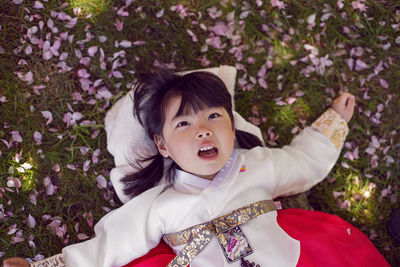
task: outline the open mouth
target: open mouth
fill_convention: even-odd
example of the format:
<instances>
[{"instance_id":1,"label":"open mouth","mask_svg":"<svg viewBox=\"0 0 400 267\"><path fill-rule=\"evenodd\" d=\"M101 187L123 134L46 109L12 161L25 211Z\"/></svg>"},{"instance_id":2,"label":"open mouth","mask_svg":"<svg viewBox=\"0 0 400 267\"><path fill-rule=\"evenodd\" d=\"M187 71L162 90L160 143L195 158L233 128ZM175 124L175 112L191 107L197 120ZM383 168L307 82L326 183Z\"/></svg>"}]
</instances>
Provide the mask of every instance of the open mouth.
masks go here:
<instances>
[{"instance_id":1,"label":"open mouth","mask_svg":"<svg viewBox=\"0 0 400 267\"><path fill-rule=\"evenodd\" d=\"M215 147L211 145L206 145L208 146L202 146L199 151L198 154L199 157L206 158L210 158L215 157L218 153L218 149Z\"/></svg>"}]
</instances>

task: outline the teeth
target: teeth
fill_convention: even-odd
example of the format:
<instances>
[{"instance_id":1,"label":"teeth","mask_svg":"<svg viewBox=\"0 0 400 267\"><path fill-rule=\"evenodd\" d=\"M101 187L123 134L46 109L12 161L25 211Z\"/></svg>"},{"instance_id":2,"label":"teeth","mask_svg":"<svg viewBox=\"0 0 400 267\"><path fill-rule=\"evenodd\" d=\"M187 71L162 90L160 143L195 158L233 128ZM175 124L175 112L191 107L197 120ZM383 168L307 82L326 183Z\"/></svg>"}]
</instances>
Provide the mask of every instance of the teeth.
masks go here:
<instances>
[{"instance_id":1,"label":"teeth","mask_svg":"<svg viewBox=\"0 0 400 267\"><path fill-rule=\"evenodd\" d=\"M209 150L215 147L208 145L207 145L202 147L201 146L200 151L204 151Z\"/></svg>"}]
</instances>

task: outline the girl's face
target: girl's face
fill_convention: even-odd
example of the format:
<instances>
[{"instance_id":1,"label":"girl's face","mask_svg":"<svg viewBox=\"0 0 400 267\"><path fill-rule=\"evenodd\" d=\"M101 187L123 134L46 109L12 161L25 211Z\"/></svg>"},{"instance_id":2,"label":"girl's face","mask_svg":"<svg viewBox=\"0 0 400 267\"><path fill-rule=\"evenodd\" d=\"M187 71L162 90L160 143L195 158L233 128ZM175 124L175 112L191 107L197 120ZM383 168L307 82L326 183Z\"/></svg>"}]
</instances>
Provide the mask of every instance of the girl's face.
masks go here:
<instances>
[{"instance_id":1,"label":"girl's face","mask_svg":"<svg viewBox=\"0 0 400 267\"><path fill-rule=\"evenodd\" d=\"M191 112L187 115L176 117L177 112L180 106L181 97L176 97L171 99L165 117L165 123L163 127L163 136L155 136L154 140L161 155L165 157L171 157L177 165L185 171L206 179L212 180L218 172L226 163L230 157L234 146L235 131L230 118L226 110L222 107L210 108L206 108L197 112Z\"/></svg>"}]
</instances>

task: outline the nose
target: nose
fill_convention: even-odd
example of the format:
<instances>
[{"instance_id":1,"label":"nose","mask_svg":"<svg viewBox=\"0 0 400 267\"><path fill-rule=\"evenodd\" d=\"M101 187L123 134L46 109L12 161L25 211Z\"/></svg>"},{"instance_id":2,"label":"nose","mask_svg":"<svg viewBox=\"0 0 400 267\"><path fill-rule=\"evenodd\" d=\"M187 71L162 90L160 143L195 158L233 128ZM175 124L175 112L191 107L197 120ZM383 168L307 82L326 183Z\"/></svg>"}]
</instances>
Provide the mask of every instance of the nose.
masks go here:
<instances>
[{"instance_id":1,"label":"nose","mask_svg":"<svg viewBox=\"0 0 400 267\"><path fill-rule=\"evenodd\" d=\"M212 131L210 129L203 127L202 127L198 129L197 136L198 139L202 139L203 138L212 136Z\"/></svg>"}]
</instances>

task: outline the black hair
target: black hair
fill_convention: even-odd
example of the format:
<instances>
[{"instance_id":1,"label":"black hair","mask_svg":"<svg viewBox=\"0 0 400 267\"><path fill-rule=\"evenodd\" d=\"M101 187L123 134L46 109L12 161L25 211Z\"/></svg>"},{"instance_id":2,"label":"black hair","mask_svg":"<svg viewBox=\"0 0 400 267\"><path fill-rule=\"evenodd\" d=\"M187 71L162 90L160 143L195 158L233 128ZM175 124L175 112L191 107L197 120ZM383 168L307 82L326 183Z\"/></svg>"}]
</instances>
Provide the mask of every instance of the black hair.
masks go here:
<instances>
[{"instance_id":1,"label":"black hair","mask_svg":"<svg viewBox=\"0 0 400 267\"><path fill-rule=\"evenodd\" d=\"M217 76L209 72L196 71L183 75L174 74L166 68L162 68L156 72L139 77L139 82L134 91L134 107L133 114L143 126L149 138L153 140L154 136L158 135L162 136L162 132L165 121L165 114L171 99L178 96L181 96L181 103L176 115L186 115L192 111L196 112L208 107L223 107L227 112L234 128L231 96L222 80ZM173 184L173 179L175 175L175 171L178 165L173 161L166 171L164 169L164 160L160 153L152 156L139 155L141 158L133 165L138 171L121 179L124 184L124 194L134 197L155 186L161 181L164 176L169 184ZM262 146L262 141L254 135L236 129L236 140L241 148L251 149L256 146ZM146 167L142 167L142 164L148 161L150 162Z\"/></svg>"}]
</instances>

